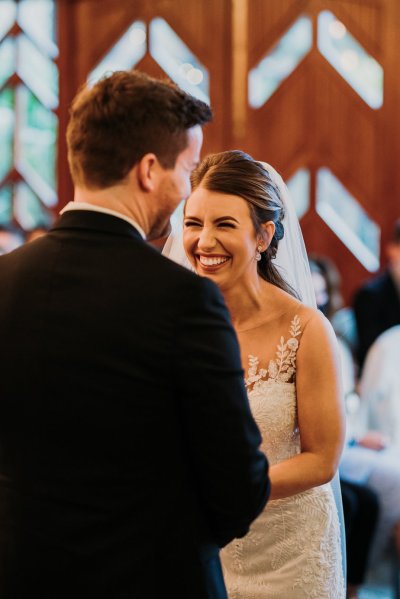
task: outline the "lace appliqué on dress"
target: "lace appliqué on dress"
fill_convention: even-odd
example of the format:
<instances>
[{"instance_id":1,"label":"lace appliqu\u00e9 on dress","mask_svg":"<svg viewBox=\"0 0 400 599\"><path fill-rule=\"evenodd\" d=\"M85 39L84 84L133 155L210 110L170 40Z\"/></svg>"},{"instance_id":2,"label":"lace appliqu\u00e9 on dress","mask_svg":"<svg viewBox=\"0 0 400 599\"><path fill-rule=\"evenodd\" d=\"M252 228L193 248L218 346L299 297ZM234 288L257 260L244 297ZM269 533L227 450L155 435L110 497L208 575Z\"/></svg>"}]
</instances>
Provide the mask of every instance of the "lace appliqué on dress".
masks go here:
<instances>
[{"instance_id":1,"label":"lace appliqu\u00e9 on dress","mask_svg":"<svg viewBox=\"0 0 400 599\"><path fill-rule=\"evenodd\" d=\"M262 381L267 379L282 382L292 382L295 376L296 368L296 355L299 344L297 337L301 334L300 319L298 315L295 315L292 321L289 329L291 337L285 342L284 338L282 335L276 351L277 358L269 360L268 369L262 368L259 369L259 358L249 354L249 364L248 375L245 382L247 390L253 389L260 385Z\"/></svg>"}]
</instances>

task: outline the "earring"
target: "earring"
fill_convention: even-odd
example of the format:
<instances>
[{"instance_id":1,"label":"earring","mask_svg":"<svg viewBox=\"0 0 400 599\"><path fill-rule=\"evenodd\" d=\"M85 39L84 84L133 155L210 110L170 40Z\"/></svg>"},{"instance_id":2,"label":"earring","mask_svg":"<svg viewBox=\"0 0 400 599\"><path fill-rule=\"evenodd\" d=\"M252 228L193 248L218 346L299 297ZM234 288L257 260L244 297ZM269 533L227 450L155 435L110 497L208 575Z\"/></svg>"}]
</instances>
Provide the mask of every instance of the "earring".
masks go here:
<instances>
[{"instance_id":1,"label":"earring","mask_svg":"<svg viewBox=\"0 0 400 599\"><path fill-rule=\"evenodd\" d=\"M261 259L261 253L262 247L260 244L257 248L255 255L255 259L256 261L260 261Z\"/></svg>"}]
</instances>

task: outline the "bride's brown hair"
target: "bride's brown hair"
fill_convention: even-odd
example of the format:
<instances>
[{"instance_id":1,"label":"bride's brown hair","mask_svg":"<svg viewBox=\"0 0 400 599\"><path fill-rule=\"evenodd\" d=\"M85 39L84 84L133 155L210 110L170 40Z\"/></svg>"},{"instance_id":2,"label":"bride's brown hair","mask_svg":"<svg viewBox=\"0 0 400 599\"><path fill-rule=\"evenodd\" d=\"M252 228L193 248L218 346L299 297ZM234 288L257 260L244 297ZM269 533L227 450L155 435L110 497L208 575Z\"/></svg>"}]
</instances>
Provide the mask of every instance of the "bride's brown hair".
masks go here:
<instances>
[{"instance_id":1,"label":"bride's brown hair","mask_svg":"<svg viewBox=\"0 0 400 599\"><path fill-rule=\"evenodd\" d=\"M273 262L277 252L279 240L284 237L284 227L282 222L284 215L284 208L279 189L264 166L249 155L239 150L233 150L208 155L193 173L191 179L193 190L200 185L205 189L223 194L239 196L247 202L252 220L257 234L262 234L262 224L271 220L275 226L275 232L268 248L261 255L261 259L257 265L258 273L262 278L298 298L297 294L293 289L282 277Z\"/></svg>"}]
</instances>

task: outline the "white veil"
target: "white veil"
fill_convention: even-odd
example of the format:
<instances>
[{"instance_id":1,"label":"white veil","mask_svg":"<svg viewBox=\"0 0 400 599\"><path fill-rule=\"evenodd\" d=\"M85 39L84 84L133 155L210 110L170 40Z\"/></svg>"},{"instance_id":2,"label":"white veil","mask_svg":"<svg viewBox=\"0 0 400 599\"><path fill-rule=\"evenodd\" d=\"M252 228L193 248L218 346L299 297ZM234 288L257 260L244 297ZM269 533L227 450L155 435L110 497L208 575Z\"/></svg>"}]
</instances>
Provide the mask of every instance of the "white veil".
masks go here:
<instances>
[{"instance_id":1,"label":"white veil","mask_svg":"<svg viewBox=\"0 0 400 599\"><path fill-rule=\"evenodd\" d=\"M306 305L317 309L315 294L305 245L299 222L287 187L282 178L270 164L260 162L269 173L273 181L278 187L285 210L283 222L284 230L284 237L279 241L277 254L274 263L283 278L299 296L301 301ZM178 263L194 271L183 249L183 209L184 203L182 202L171 218L171 232L161 253ZM331 482L339 518L341 535L342 562L344 579L346 582L346 548L343 507L338 470Z\"/></svg>"}]
</instances>

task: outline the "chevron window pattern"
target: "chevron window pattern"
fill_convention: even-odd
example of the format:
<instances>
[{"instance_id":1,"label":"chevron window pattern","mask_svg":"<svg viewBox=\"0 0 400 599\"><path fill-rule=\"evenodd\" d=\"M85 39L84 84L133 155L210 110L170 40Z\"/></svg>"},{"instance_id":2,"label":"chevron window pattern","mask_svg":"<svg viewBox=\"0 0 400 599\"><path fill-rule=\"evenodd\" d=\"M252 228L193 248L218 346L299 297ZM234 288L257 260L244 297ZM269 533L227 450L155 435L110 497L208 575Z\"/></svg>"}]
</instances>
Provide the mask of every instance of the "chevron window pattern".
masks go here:
<instances>
[{"instance_id":1,"label":"chevron window pattern","mask_svg":"<svg viewBox=\"0 0 400 599\"><path fill-rule=\"evenodd\" d=\"M58 56L55 31L55 0L37 0L33 3L28 0L12 1L6 0L0 3L0 154L2 158L0 165L0 223L8 224L14 221L22 229L29 229L41 224L49 224L52 219L51 208L57 204L56 185L56 147L58 127L57 111L59 91L58 70L55 62Z\"/></svg>"},{"instance_id":2,"label":"chevron window pattern","mask_svg":"<svg viewBox=\"0 0 400 599\"><path fill-rule=\"evenodd\" d=\"M383 70L381 66L357 41L349 32L345 25L335 17L331 11L321 11L318 16L318 49L326 59L371 108L378 109L383 105Z\"/></svg>"},{"instance_id":3,"label":"chevron window pattern","mask_svg":"<svg viewBox=\"0 0 400 599\"><path fill-rule=\"evenodd\" d=\"M146 43L147 36L145 23L141 21L135 21L126 32L92 71L88 77L88 81L93 84L105 74L115 70L126 70L131 69L143 58L146 53L147 48Z\"/></svg>"},{"instance_id":4,"label":"chevron window pattern","mask_svg":"<svg viewBox=\"0 0 400 599\"><path fill-rule=\"evenodd\" d=\"M307 15L300 16L286 33L282 37L272 50L249 72L248 81L248 97L249 103L252 108L259 108L267 101L281 84L296 68L312 47L312 24L311 20Z\"/></svg>"},{"instance_id":5,"label":"chevron window pattern","mask_svg":"<svg viewBox=\"0 0 400 599\"><path fill-rule=\"evenodd\" d=\"M306 214L310 207L310 171L306 168L299 168L287 182L287 186L294 204L296 214L299 220Z\"/></svg>"},{"instance_id":6,"label":"chevron window pattern","mask_svg":"<svg viewBox=\"0 0 400 599\"><path fill-rule=\"evenodd\" d=\"M360 204L349 192L327 167L318 169L316 184L316 209L318 214L368 271L373 272L379 270L380 238L380 228L367 214Z\"/></svg>"},{"instance_id":7,"label":"chevron window pattern","mask_svg":"<svg viewBox=\"0 0 400 599\"><path fill-rule=\"evenodd\" d=\"M133 68L146 54L148 45L150 54L168 76L178 84L182 89L204 101L210 104L209 87L209 74L206 68L164 19L157 17L152 19L148 27L148 33L146 24L141 21L135 21L127 31L89 75L88 80L92 84L108 71Z\"/></svg>"},{"instance_id":8,"label":"chevron window pattern","mask_svg":"<svg viewBox=\"0 0 400 599\"><path fill-rule=\"evenodd\" d=\"M150 24L150 52L152 56L165 72L179 85L187 92L209 104L210 103L209 84L209 77L208 70L192 52L163 18L154 18Z\"/></svg>"}]
</instances>

